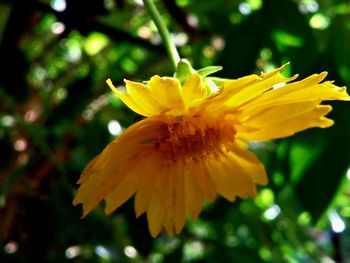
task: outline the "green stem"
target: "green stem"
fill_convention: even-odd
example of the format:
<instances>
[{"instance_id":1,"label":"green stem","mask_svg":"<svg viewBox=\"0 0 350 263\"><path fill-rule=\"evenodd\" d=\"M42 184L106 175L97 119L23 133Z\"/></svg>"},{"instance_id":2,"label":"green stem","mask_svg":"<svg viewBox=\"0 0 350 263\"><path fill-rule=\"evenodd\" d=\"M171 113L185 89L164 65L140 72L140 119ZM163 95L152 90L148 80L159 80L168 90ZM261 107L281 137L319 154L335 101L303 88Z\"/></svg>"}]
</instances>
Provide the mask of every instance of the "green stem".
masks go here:
<instances>
[{"instance_id":1,"label":"green stem","mask_svg":"<svg viewBox=\"0 0 350 263\"><path fill-rule=\"evenodd\" d=\"M164 44L169 55L173 66L175 70L180 59L180 57L174 43L172 41L169 33L157 9L153 1L154 0L143 0L145 6L146 6L150 13L150 15L157 28L160 35Z\"/></svg>"}]
</instances>

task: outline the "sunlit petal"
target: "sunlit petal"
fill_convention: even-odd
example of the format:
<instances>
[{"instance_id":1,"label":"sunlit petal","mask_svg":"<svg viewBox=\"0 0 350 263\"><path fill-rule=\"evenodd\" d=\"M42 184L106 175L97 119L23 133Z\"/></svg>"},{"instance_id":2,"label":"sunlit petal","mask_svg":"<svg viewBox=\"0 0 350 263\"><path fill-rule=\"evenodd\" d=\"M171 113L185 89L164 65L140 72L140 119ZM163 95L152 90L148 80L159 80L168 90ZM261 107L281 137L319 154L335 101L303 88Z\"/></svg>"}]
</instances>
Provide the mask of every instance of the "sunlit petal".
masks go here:
<instances>
[{"instance_id":1,"label":"sunlit petal","mask_svg":"<svg viewBox=\"0 0 350 263\"><path fill-rule=\"evenodd\" d=\"M285 137L306 129L316 127L326 128L334 123L325 116L332 110L331 106L320 104L326 100L350 100L345 88L336 86L330 81L322 82L328 73L315 74L302 80L293 82L297 75L288 78L280 74L285 65L271 72L248 76L234 80L217 80L218 90L211 94L207 94L206 80L198 74L192 74L181 87L180 81L174 78L154 76L145 84L126 80L126 89L124 93L115 88L110 80L106 81L115 94L131 109L141 115L149 117L132 125L116 138L96 157L89 162L78 181L80 185L73 203L83 205L83 216L87 215L100 201L106 200L105 213L110 214L134 195L136 217L146 213L150 233L154 237L165 231L168 235L180 233L184 226L188 214L194 218L198 217L206 201L212 202L218 194L230 201L234 201L237 197L246 198L256 196L256 184L265 185L268 181L264 166L248 148L249 141L262 141Z\"/></svg>"},{"instance_id":2,"label":"sunlit petal","mask_svg":"<svg viewBox=\"0 0 350 263\"><path fill-rule=\"evenodd\" d=\"M203 85L202 78L197 74L193 74L184 84L182 90L183 97L186 104L189 105L194 101L198 99L205 98L207 94L207 90L204 84Z\"/></svg>"}]
</instances>

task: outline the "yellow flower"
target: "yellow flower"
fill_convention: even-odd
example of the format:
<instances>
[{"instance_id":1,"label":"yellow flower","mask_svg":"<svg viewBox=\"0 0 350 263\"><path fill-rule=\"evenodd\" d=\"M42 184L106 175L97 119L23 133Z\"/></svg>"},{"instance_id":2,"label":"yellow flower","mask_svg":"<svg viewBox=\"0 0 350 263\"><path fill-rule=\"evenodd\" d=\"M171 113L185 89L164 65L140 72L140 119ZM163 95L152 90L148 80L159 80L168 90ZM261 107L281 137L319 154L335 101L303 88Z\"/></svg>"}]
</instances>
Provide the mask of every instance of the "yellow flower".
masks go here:
<instances>
[{"instance_id":1,"label":"yellow flower","mask_svg":"<svg viewBox=\"0 0 350 263\"><path fill-rule=\"evenodd\" d=\"M87 165L78 182L80 187L74 200L75 205L81 203L83 207L83 216L87 215L102 199L106 202L105 213L110 214L135 194L136 217L146 212L151 236L156 237L164 227L168 234L178 233L183 229L187 213L194 218L200 214L204 200L213 201L218 194L231 201L238 197L245 198L256 195L256 184L265 185L268 181L262 164L248 149L247 142L252 141L261 141L285 137L308 128L317 127L326 128L334 123L324 116L331 111L331 106L319 104L324 100L350 100L346 89L335 86L329 81L321 82L328 73L315 74L298 82L290 82L298 77L285 78L280 73L284 66L269 73L263 73L259 76L253 75L234 80L224 80L218 92L208 94L203 78L193 73L182 86L176 78L154 76L145 84L126 80L126 92L122 93L114 87L111 81L106 81L116 95L131 109L141 115L148 117L128 128Z\"/></svg>"}]
</instances>

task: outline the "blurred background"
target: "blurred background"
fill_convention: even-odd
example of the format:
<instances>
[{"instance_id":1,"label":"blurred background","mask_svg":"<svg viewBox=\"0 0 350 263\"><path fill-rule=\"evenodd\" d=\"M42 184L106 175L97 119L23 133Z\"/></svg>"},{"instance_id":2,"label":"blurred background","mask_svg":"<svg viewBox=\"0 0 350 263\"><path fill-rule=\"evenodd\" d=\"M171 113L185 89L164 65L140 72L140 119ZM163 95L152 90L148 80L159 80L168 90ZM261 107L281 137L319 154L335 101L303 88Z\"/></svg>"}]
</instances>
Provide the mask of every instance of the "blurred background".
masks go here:
<instances>
[{"instance_id":1,"label":"blurred background","mask_svg":"<svg viewBox=\"0 0 350 263\"><path fill-rule=\"evenodd\" d=\"M268 186L260 187L257 199L239 200L232 204L219 197L215 203L206 205L198 220L189 219L183 232L173 238L163 235L155 239L151 238L148 231L145 216L135 219L132 199L111 216L105 216L101 205L83 220L81 208L72 206L72 200L77 187L76 182L84 166L124 129L141 118L124 106L111 92L105 82L108 77L121 86L124 78L139 81L148 79L155 74L172 76L172 69L155 27L140 0L0 0L0 262L156 262L323 262L350 262L350 106L344 102L331 103L335 109L330 115L336 124L328 129L312 129L282 140L251 144L252 148L266 166L270 182ZM284 75L298 73L303 77L326 70L338 86L350 85L350 2L343 0L225 0L207 1L185 0L157 0L157 4L182 56L188 58L197 69L211 65L221 65L225 68L217 76L234 78L275 68L290 61Z\"/></svg>"}]
</instances>

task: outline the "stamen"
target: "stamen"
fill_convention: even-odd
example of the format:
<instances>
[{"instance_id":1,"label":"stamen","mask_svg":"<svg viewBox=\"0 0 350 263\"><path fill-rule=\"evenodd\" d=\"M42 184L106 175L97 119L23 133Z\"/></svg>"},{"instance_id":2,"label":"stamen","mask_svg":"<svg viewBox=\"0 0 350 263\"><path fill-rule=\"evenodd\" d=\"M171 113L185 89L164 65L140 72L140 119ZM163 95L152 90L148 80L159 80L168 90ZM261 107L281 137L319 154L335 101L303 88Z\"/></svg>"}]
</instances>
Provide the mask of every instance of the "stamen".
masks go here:
<instances>
[{"instance_id":1,"label":"stamen","mask_svg":"<svg viewBox=\"0 0 350 263\"><path fill-rule=\"evenodd\" d=\"M159 138L157 142L154 145L154 149L168 160L172 162L183 161L197 161L222 154L225 149L229 148L229 145L233 142L236 132L232 124L224 120L216 121L207 118L202 118L199 116L189 117L180 119L168 124L168 133Z\"/></svg>"}]
</instances>

